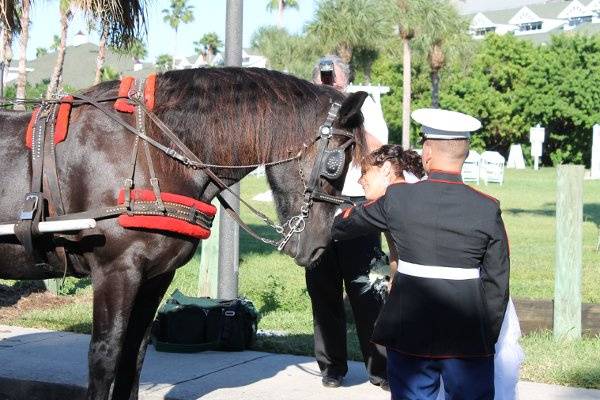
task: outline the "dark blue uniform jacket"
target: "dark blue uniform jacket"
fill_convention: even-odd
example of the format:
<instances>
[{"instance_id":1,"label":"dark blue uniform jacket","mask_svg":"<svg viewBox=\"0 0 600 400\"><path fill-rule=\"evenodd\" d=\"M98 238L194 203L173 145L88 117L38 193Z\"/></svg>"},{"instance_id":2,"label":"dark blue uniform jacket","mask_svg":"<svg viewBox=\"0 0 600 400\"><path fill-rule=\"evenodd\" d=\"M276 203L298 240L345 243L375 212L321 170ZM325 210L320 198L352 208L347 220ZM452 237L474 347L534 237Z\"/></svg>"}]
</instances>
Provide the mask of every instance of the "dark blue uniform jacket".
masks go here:
<instances>
[{"instance_id":1,"label":"dark blue uniform jacket","mask_svg":"<svg viewBox=\"0 0 600 400\"><path fill-rule=\"evenodd\" d=\"M467 357L492 355L498 338L509 295L509 247L498 201L463 184L459 174L432 170L428 179L419 183L391 185L384 196L375 201L354 207L336 217L332 232L334 240L345 240L378 231L389 231L397 249L400 260L418 265L480 269L480 278L461 280L417 277L400 273L395 273L392 290L376 324L372 341L407 354L428 357Z\"/></svg>"}]
</instances>

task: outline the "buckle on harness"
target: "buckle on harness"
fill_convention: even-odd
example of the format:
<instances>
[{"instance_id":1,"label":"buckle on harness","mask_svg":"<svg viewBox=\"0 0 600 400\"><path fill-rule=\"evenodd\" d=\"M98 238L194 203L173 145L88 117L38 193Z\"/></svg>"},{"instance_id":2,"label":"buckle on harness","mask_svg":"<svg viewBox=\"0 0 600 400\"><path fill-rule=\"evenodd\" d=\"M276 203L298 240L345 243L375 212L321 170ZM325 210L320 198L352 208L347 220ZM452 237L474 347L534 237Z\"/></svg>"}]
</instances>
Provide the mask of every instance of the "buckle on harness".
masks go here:
<instances>
[{"instance_id":1,"label":"buckle on harness","mask_svg":"<svg viewBox=\"0 0 600 400\"><path fill-rule=\"evenodd\" d=\"M19 218L21 220L32 220L37 209L39 203L39 199L40 193L30 193L26 195L22 210Z\"/></svg>"},{"instance_id":2,"label":"buckle on harness","mask_svg":"<svg viewBox=\"0 0 600 400\"><path fill-rule=\"evenodd\" d=\"M320 136L324 138L329 139L331 138L333 134L331 126L325 125L323 125L319 128Z\"/></svg>"}]
</instances>

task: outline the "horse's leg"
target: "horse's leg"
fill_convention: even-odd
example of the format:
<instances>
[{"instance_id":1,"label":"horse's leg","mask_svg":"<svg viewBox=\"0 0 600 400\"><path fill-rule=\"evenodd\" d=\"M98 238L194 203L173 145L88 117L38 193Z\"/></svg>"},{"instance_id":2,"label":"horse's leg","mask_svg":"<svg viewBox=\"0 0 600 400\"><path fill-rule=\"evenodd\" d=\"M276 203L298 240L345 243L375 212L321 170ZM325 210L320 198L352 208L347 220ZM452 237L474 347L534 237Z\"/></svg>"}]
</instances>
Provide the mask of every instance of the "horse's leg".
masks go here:
<instances>
[{"instance_id":1,"label":"horse's leg","mask_svg":"<svg viewBox=\"0 0 600 400\"><path fill-rule=\"evenodd\" d=\"M132 306L141 283L142 277L139 271L124 267L131 264L124 261L121 256L110 265L95 265L92 269L92 281L94 293L93 306L93 324L92 337L89 350L89 376L87 400L108 400L115 376L116 368L126 334L127 326Z\"/></svg>"},{"instance_id":2,"label":"horse's leg","mask_svg":"<svg viewBox=\"0 0 600 400\"><path fill-rule=\"evenodd\" d=\"M157 309L163 296L174 276L174 270L144 281L143 281L138 292L130 317L124 344L117 369L112 398L114 400L138 400L139 379L146 350L149 341L151 325Z\"/></svg>"}]
</instances>

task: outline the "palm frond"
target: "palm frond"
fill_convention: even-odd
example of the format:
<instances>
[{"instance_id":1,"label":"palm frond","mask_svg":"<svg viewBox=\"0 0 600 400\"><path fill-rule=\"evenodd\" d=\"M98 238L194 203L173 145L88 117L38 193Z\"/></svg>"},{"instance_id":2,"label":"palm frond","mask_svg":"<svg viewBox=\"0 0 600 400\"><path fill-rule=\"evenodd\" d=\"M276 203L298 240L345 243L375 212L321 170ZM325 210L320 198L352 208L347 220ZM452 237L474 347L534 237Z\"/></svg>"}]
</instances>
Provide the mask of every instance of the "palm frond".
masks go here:
<instances>
[{"instance_id":1,"label":"palm frond","mask_svg":"<svg viewBox=\"0 0 600 400\"><path fill-rule=\"evenodd\" d=\"M140 38L146 35L146 6L147 1L143 0L72 0L73 5L83 11L89 19L95 20L99 20L108 27L108 43L115 46L120 47L125 46L136 38Z\"/></svg>"},{"instance_id":2,"label":"palm frond","mask_svg":"<svg viewBox=\"0 0 600 400\"><path fill-rule=\"evenodd\" d=\"M20 25L18 9L20 2L13 0L0 0L0 27L3 29L7 29L11 32L20 32Z\"/></svg>"}]
</instances>

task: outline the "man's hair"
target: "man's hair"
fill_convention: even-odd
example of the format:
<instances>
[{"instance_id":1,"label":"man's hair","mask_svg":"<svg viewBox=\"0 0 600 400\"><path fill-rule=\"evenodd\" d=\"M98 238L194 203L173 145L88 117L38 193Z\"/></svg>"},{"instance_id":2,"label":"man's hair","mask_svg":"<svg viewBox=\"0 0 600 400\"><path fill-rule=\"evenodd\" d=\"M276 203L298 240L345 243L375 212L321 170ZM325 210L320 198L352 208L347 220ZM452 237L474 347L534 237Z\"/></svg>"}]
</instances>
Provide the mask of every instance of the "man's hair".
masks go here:
<instances>
[{"instance_id":1,"label":"man's hair","mask_svg":"<svg viewBox=\"0 0 600 400\"><path fill-rule=\"evenodd\" d=\"M467 158L469 151L469 141L466 139L454 139L450 140L429 140L432 147L436 152L438 152L444 156L450 161L463 162Z\"/></svg>"},{"instance_id":2,"label":"man's hair","mask_svg":"<svg viewBox=\"0 0 600 400\"><path fill-rule=\"evenodd\" d=\"M349 84L351 80L351 70L348 64L345 63L339 56L335 55L326 55L319 59L313 68L312 75L312 81L315 82L317 81L317 78L320 78L320 63L324 61L329 61L338 66L345 75L347 80L347 84Z\"/></svg>"}]
</instances>

